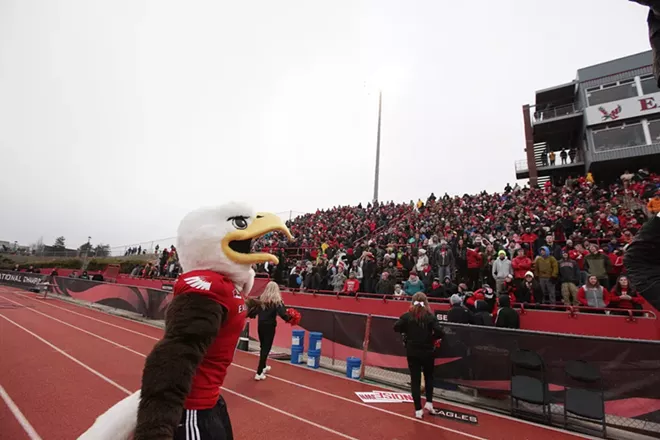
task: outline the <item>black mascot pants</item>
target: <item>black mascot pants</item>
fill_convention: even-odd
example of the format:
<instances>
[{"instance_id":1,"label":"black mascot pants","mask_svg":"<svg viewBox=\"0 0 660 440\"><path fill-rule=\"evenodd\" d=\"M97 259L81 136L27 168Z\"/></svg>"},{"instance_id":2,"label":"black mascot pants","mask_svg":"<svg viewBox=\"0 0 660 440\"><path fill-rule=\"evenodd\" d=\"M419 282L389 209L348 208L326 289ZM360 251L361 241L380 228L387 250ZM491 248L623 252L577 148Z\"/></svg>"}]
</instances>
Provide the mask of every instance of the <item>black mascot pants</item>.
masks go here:
<instances>
[{"instance_id":1,"label":"black mascot pants","mask_svg":"<svg viewBox=\"0 0 660 440\"><path fill-rule=\"evenodd\" d=\"M198 410L188 410L184 409L180 423L175 433L173 440L233 440L233 433L231 424L225 401L221 395L216 405L212 409Z\"/></svg>"},{"instance_id":2,"label":"black mascot pants","mask_svg":"<svg viewBox=\"0 0 660 440\"><path fill-rule=\"evenodd\" d=\"M276 329L275 325L264 324L266 325L258 325L258 334L260 345L260 358L258 367L257 374L261 374L266 366L267 359L273 344Z\"/></svg>"},{"instance_id":3,"label":"black mascot pants","mask_svg":"<svg viewBox=\"0 0 660 440\"><path fill-rule=\"evenodd\" d=\"M411 392L416 410L422 409L421 398L421 393L420 389L421 385L421 374L424 373L425 383L425 390L427 402L432 402L433 398L434 384L433 376L434 368L434 356L432 352L428 353L422 353L416 354L408 353L407 359L411 377Z\"/></svg>"}]
</instances>

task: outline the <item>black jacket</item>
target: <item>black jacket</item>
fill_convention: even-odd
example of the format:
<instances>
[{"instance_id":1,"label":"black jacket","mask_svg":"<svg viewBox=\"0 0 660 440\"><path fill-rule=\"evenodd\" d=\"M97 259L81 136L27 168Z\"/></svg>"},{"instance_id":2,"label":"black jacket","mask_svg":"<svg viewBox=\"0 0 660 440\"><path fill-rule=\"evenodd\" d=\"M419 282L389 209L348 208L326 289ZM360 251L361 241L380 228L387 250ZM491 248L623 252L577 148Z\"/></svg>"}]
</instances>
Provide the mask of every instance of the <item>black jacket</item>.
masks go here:
<instances>
[{"instance_id":1,"label":"black jacket","mask_svg":"<svg viewBox=\"0 0 660 440\"><path fill-rule=\"evenodd\" d=\"M658 310L660 310L660 218L656 215L643 226L630 244L624 255L624 265L631 283L639 293L643 297Z\"/></svg>"},{"instance_id":2,"label":"black jacket","mask_svg":"<svg viewBox=\"0 0 660 440\"><path fill-rule=\"evenodd\" d=\"M499 299L499 303L500 307L498 310L495 322L496 327L516 329L520 329L520 321L518 313L510 307L510 300L508 295L501 295Z\"/></svg>"},{"instance_id":3,"label":"black jacket","mask_svg":"<svg viewBox=\"0 0 660 440\"><path fill-rule=\"evenodd\" d=\"M575 261L570 259L565 260L563 258L558 260L559 274L560 282L565 283L572 283L578 285L580 278L580 271L578 266Z\"/></svg>"},{"instance_id":4,"label":"black jacket","mask_svg":"<svg viewBox=\"0 0 660 440\"><path fill-rule=\"evenodd\" d=\"M428 313L421 317L421 322L416 320L410 312L406 312L394 323L394 331L401 333L405 336L404 339L406 346L407 352L409 356L424 356L433 354L435 341L442 338L444 332L438 320L434 314Z\"/></svg>"},{"instance_id":5,"label":"black jacket","mask_svg":"<svg viewBox=\"0 0 660 440\"><path fill-rule=\"evenodd\" d=\"M376 285L376 289L375 289L377 294L391 295L394 294L394 283L389 279L380 279Z\"/></svg>"},{"instance_id":6,"label":"black jacket","mask_svg":"<svg viewBox=\"0 0 660 440\"><path fill-rule=\"evenodd\" d=\"M253 308L248 314L248 318L253 318L258 316L258 323L260 327L266 325L275 327L277 324L277 316L280 316L283 320L287 322L291 319L287 313L284 304L279 304L278 306L270 305L264 308L262 308L260 304Z\"/></svg>"},{"instance_id":7,"label":"black jacket","mask_svg":"<svg viewBox=\"0 0 660 440\"><path fill-rule=\"evenodd\" d=\"M487 302L479 299L476 303L476 312L473 319L473 324L478 325L489 326L493 326L492 316L490 312L492 309Z\"/></svg>"},{"instance_id":8,"label":"black jacket","mask_svg":"<svg viewBox=\"0 0 660 440\"><path fill-rule=\"evenodd\" d=\"M469 324L473 323L473 315L471 311L459 304L457 305L452 305L447 315L447 320L448 322L465 324Z\"/></svg>"},{"instance_id":9,"label":"black jacket","mask_svg":"<svg viewBox=\"0 0 660 440\"><path fill-rule=\"evenodd\" d=\"M542 303L543 299L543 293L540 286L539 282L534 278L532 282L530 287L527 286L526 281L523 281L518 288L515 293L516 301L519 303L531 303L533 298L536 304Z\"/></svg>"}]
</instances>

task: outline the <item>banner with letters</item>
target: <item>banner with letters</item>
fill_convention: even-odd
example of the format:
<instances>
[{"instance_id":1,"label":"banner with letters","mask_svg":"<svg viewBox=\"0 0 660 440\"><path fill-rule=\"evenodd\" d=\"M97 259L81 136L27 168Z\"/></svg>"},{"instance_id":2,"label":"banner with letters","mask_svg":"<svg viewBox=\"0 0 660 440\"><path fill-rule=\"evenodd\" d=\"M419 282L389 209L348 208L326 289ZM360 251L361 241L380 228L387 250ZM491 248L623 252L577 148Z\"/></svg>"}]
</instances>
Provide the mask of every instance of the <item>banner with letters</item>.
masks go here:
<instances>
[{"instance_id":1,"label":"banner with letters","mask_svg":"<svg viewBox=\"0 0 660 440\"><path fill-rule=\"evenodd\" d=\"M656 93L609 102L585 108L584 112L588 126L615 122L626 119L649 115L660 112L660 92Z\"/></svg>"},{"instance_id":2,"label":"banner with letters","mask_svg":"<svg viewBox=\"0 0 660 440\"><path fill-rule=\"evenodd\" d=\"M20 272L0 270L0 285L7 285L22 288L28 290L35 288L39 284L45 281L49 276L49 275L37 273Z\"/></svg>"}]
</instances>

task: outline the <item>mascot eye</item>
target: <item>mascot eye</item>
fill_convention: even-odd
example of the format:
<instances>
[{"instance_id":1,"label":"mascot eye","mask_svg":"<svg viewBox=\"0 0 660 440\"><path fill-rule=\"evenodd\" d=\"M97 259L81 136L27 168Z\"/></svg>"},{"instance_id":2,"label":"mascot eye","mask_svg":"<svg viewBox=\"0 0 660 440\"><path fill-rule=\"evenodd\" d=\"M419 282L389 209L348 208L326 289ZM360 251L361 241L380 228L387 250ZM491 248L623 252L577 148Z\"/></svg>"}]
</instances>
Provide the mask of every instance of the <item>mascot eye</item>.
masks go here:
<instances>
[{"instance_id":1,"label":"mascot eye","mask_svg":"<svg viewBox=\"0 0 660 440\"><path fill-rule=\"evenodd\" d=\"M230 220L232 220L232 224L236 229L243 230L247 228L248 224L246 220L246 217L234 217Z\"/></svg>"}]
</instances>

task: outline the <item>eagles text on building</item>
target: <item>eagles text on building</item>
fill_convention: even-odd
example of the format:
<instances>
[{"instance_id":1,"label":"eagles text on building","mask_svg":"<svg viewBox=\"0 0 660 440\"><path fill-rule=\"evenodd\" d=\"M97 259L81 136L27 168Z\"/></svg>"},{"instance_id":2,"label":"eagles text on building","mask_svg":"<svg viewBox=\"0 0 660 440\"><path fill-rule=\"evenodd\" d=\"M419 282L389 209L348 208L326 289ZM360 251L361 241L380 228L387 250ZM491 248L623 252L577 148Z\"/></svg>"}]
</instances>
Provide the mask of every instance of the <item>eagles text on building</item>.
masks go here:
<instances>
[{"instance_id":1,"label":"eagles text on building","mask_svg":"<svg viewBox=\"0 0 660 440\"><path fill-rule=\"evenodd\" d=\"M632 172L644 167L657 172L660 164L660 91L653 76L651 50L634 55L579 69L575 81L537 91L535 105L523 105L526 159L515 162L516 178L521 179L529 178L530 185L542 184L549 180L560 185L567 177L583 175L591 171L597 180L611 181L621 175L626 168Z\"/></svg>"}]
</instances>

